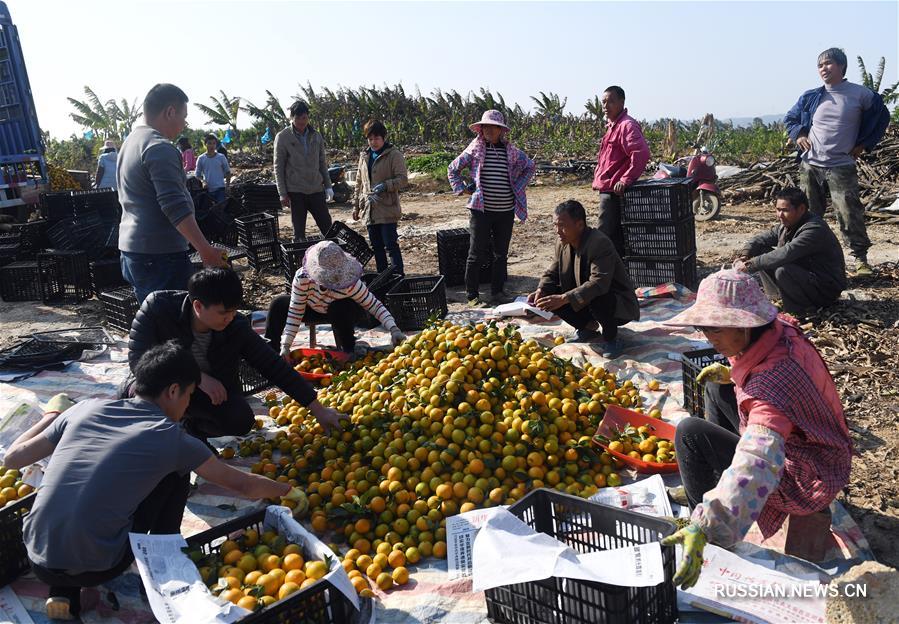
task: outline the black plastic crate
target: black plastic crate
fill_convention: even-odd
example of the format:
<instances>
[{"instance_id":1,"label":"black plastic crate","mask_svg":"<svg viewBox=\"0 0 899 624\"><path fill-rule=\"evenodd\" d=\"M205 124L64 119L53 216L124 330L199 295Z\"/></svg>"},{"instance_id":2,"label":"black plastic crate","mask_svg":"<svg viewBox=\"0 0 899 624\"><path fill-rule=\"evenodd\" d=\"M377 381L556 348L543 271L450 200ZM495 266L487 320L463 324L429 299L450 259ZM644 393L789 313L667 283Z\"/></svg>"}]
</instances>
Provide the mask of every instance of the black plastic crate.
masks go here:
<instances>
[{"instance_id":1,"label":"black plastic crate","mask_svg":"<svg viewBox=\"0 0 899 624\"><path fill-rule=\"evenodd\" d=\"M19 259L34 259L36 253L44 249L48 246L48 240L46 236L47 221L43 220L38 220L25 223L13 225L13 229L20 234L20 246Z\"/></svg>"},{"instance_id":2,"label":"black plastic crate","mask_svg":"<svg viewBox=\"0 0 899 624\"><path fill-rule=\"evenodd\" d=\"M447 286L457 286L465 284L465 274L470 242L470 233L468 229L462 228L436 231L437 238L438 262L439 273L445 277ZM489 283L492 278L492 255L490 260L480 268L479 283Z\"/></svg>"},{"instance_id":3,"label":"black plastic crate","mask_svg":"<svg viewBox=\"0 0 899 624\"><path fill-rule=\"evenodd\" d=\"M288 597L239 620L240 624L268 624L301 622L305 624L349 624L359 621L358 613L350 601L327 580L320 580L313 585L292 594ZM248 529L254 529L261 535L264 531L263 525L266 510L262 509L229 521L186 539L189 548L198 548L206 555L219 552L223 538L235 536Z\"/></svg>"},{"instance_id":4,"label":"black plastic crate","mask_svg":"<svg viewBox=\"0 0 899 624\"><path fill-rule=\"evenodd\" d=\"M32 339L42 343L59 344L77 344L92 347L107 345L112 345L116 342L103 327L97 326L89 327L77 327L48 331L32 333Z\"/></svg>"},{"instance_id":5,"label":"black plastic crate","mask_svg":"<svg viewBox=\"0 0 899 624\"><path fill-rule=\"evenodd\" d=\"M429 318L434 317L444 318L448 312L444 276L406 277L402 279L388 291L386 304L400 329L404 331L423 329Z\"/></svg>"},{"instance_id":6,"label":"black plastic crate","mask_svg":"<svg viewBox=\"0 0 899 624\"><path fill-rule=\"evenodd\" d=\"M344 250L358 260L363 267L374 257L374 252L364 237L348 226L340 221L334 221L326 236L329 239L340 239L345 242Z\"/></svg>"},{"instance_id":7,"label":"black plastic crate","mask_svg":"<svg viewBox=\"0 0 899 624\"><path fill-rule=\"evenodd\" d=\"M239 365L239 376L242 393L246 396L255 394L269 388L273 385L268 379L263 376L253 367L242 358Z\"/></svg>"},{"instance_id":8,"label":"black plastic crate","mask_svg":"<svg viewBox=\"0 0 899 624\"><path fill-rule=\"evenodd\" d=\"M247 258L247 251L239 247L235 247L223 244L224 243L212 243L212 246L222 251L227 255L227 259L229 266L236 260ZM194 272L201 270L203 267L203 263L201 258L199 252L195 252L190 255L190 259Z\"/></svg>"},{"instance_id":9,"label":"black plastic crate","mask_svg":"<svg viewBox=\"0 0 899 624\"><path fill-rule=\"evenodd\" d=\"M41 300L41 293L38 264L36 260L29 260L25 261L16 261L0 267L0 296L6 302L37 301Z\"/></svg>"},{"instance_id":10,"label":"black plastic crate","mask_svg":"<svg viewBox=\"0 0 899 624\"><path fill-rule=\"evenodd\" d=\"M552 577L538 581L508 585L485 590L488 618L498 624L664 624L676 622L678 616L675 587L672 581L675 570L675 548L670 546L661 548L666 579L654 587L625 587L576 579ZM596 503L548 489L539 489L533 491L508 509L535 530L555 538L581 554L658 541L676 530L674 523L650 516Z\"/></svg>"},{"instance_id":11,"label":"black plastic crate","mask_svg":"<svg viewBox=\"0 0 899 624\"><path fill-rule=\"evenodd\" d=\"M108 258L110 259L96 260L89 263L92 289L93 292L98 298L101 292L128 285L121 273L121 263L119 258Z\"/></svg>"},{"instance_id":12,"label":"black plastic crate","mask_svg":"<svg viewBox=\"0 0 899 624\"><path fill-rule=\"evenodd\" d=\"M32 493L7 505L0 509L0 587L7 585L29 570L30 565L23 539L23 525L24 519L30 511L34 503L36 493Z\"/></svg>"},{"instance_id":13,"label":"black plastic crate","mask_svg":"<svg viewBox=\"0 0 899 624\"><path fill-rule=\"evenodd\" d=\"M621 222L678 222L693 216L692 195L694 184L691 178L669 178L661 179L640 180L624 190L621 200Z\"/></svg>"},{"instance_id":14,"label":"black plastic crate","mask_svg":"<svg viewBox=\"0 0 899 624\"><path fill-rule=\"evenodd\" d=\"M264 244L274 243L277 245L279 241L276 218L268 213L255 213L257 214L246 215L235 219L235 223L238 234L238 238L240 246L247 248Z\"/></svg>"},{"instance_id":15,"label":"black plastic crate","mask_svg":"<svg viewBox=\"0 0 899 624\"><path fill-rule=\"evenodd\" d=\"M684 400L683 401L684 408L692 415L698 417L705 417L704 394L704 385L697 382L696 378L704 367L717 362L727 364L726 358L720 354L713 348L684 352L681 357Z\"/></svg>"},{"instance_id":16,"label":"black plastic crate","mask_svg":"<svg viewBox=\"0 0 899 624\"><path fill-rule=\"evenodd\" d=\"M675 223L622 223L626 256L639 256L660 257L673 256L682 257L695 253L696 247L695 222L692 216Z\"/></svg>"},{"instance_id":17,"label":"black plastic crate","mask_svg":"<svg viewBox=\"0 0 899 624\"><path fill-rule=\"evenodd\" d=\"M106 324L111 327L123 333L127 336L130 332L132 322L139 308L138 302L131 286L127 286L109 291L101 292L98 298L102 302Z\"/></svg>"},{"instance_id":18,"label":"black plastic crate","mask_svg":"<svg viewBox=\"0 0 899 624\"><path fill-rule=\"evenodd\" d=\"M383 271L379 273L370 272L363 275L362 280L375 298L386 305L386 294L390 289L403 279L403 277L395 273L395 267L391 264ZM379 321L366 310L360 306L358 316L355 322L356 326L369 329L379 325Z\"/></svg>"},{"instance_id":19,"label":"black plastic crate","mask_svg":"<svg viewBox=\"0 0 899 624\"><path fill-rule=\"evenodd\" d=\"M249 266L257 272L269 271L278 272L282 269L281 253L280 244L276 241L247 246L246 250Z\"/></svg>"},{"instance_id":20,"label":"black plastic crate","mask_svg":"<svg viewBox=\"0 0 899 624\"><path fill-rule=\"evenodd\" d=\"M346 242L339 238L326 238L316 235L305 238L304 240L292 242L284 242L280 244L280 252L281 256L283 273L288 284L291 284L296 272L302 265L303 258L307 250L314 245L325 240L329 240L335 243L345 251L348 251Z\"/></svg>"},{"instance_id":21,"label":"black plastic crate","mask_svg":"<svg viewBox=\"0 0 899 624\"><path fill-rule=\"evenodd\" d=\"M40 200L41 212L49 224L53 223L63 218L72 217L74 213L74 206L71 192L67 191L40 194Z\"/></svg>"},{"instance_id":22,"label":"black plastic crate","mask_svg":"<svg viewBox=\"0 0 899 624\"><path fill-rule=\"evenodd\" d=\"M32 338L0 351L0 368L7 368L29 370L40 370L57 365L66 361L77 360L85 349L85 345L74 343L41 342Z\"/></svg>"},{"instance_id":23,"label":"black plastic crate","mask_svg":"<svg viewBox=\"0 0 899 624\"><path fill-rule=\"evenodd\" d=\"M17 233L11 234L0 234L0 267L13 262L20 256L21 246L21 236Z\"/></svg>"},{"instance_id":24,"label":"black plastic crate","mask_svg":"<svg viewBox=\"0 0 899 624\"><path fill-rule=\"evenodd\" d=\"M675 282L695 291L698 281L695 253L682 258L627 256L625 262L629 274L635 287L654 287L669 282Z\"/></svg>"},{"instance_id":25,"label":"black plastic crate","mask_svg":"<svg viewBox=\"0 0 899 624\"><path fill-rule=\"evenodd\" d=\"M74 304L82 302L90 298L93 293L90 270L87 254L80 250L48 250L47 252L39 253L37 257L42 301L47 304Z\"/></svg>"}]
</instances>

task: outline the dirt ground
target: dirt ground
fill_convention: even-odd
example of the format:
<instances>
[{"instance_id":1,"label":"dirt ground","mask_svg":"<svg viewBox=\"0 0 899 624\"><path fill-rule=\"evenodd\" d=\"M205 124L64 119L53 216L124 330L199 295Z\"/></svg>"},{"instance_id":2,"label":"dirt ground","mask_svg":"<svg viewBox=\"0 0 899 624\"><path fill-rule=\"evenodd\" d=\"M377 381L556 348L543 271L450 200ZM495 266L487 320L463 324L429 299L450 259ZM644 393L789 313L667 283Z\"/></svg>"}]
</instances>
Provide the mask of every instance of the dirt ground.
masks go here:
<instances>
[{"instance_id":1,"label":"dirt ground","mask_svg":"<svg viewBox=\"0 0 899 624\"><path fill-rule=\"evenodd\" d=\"M899 473L897 454L899 447L899 321L899 224L869 219L868 232L874 244L868 259L880 269L875 279L850 279L850 288L838 304L807 321L806 330L819 347L833 374L842 395L856 450L850 482L840 497L871 543L878 561L899 568ZM578 199L595 215L596 198L586 182L559 184L538 184L528 190L530 213L527 222L515 224L509 262L510 292L525 293L533 290L552 253L556 238L552 225L552 208L565 199ZM437 274L436 230L468 226L464 200L445 193L419 192L403 195L403 218L400 224L401 243L407 274ZM750 235L774 224L773 209L750 205L724 206L718 220L697 224L698 261L701 275L709 274L728 261ZM0 302L0 348L31 332L71 325L98 325L102 320L100 303L92 300L76 307L52 308L37 304ZM241 261L249 305L264 308L274 295L284 291L283 276L255 275ZM451 310L464 306L465 291L458 287L447 289ZM332 218L351 224L351 205L332 206ZM282 238L290 239L289 216L280 214ZM837 227L830 215L831 228Z\"/></svg>"}]
</instances>

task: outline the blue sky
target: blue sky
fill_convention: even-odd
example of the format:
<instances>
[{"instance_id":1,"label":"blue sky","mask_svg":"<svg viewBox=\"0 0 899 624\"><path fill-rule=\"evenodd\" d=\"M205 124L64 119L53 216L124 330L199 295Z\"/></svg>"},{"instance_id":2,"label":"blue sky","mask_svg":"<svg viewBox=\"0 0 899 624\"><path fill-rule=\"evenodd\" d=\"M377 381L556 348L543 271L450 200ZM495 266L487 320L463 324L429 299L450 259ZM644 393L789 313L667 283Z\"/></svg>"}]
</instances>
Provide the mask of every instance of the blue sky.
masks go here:
<instances>
[{"instance_id":1,"label":"blue sky","mask_svg":"<svg viewBox=\"0 0 899 624\"><path fill-rule=\"evenodd\" d=\"M568 98L568 111L581 114L584 102L613 83L626 89L629 111L638 118L696 118L709 111L721 118L783 114L803 90L819 84L815 67L817 53L830 46L842 46L850 57L848 79L859 81L855 57L860 54L872 69L881 55L887 57L887 81L896 82L899 65L899 2L880 2L396 2L171 2L6 0L21 37L41 126L56 137L77 131L65 96L81 97L83 86L88 84L103 98L141 98L155 82L172 82L182 87L194 101L204 102L219 89L261 103L267 88L288 104L300 83L332 87L402 83L408 92L456 89L463 93L485 86L530 109L530 95L552 91ZM188 122L202 127L204 116L192 107Z\"/></svg>"}]
</instances>

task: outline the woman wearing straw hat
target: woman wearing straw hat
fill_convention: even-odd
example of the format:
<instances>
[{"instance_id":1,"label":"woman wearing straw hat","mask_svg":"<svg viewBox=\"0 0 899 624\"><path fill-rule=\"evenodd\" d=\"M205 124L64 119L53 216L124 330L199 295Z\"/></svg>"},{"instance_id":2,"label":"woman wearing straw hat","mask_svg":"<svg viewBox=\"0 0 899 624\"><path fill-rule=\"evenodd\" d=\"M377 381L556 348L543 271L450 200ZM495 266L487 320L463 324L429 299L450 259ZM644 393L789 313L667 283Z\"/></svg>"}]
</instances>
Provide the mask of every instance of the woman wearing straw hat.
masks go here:
<instances>
[{"instance_id":1,"label":"woman wearing straw hat","mask_svg":"<svg viewBox=\"0 0 899 624\"><path fill-rule=\"evenodd\" d=\"M694 327L702 332L716 350L728 358L731 368L718 363L703 370L702 379L718 383L706 385L710 419L688 418L679 422L674 443L687 498L693 511L690 525L665 539L662 544L683 543L685 557L674 579L685 588L694 585L701 571L703 548L707 541L726 548L743 539L753 522L757 522L765 539L775 534L789 516L790 520L785 552L810 559L819 559L830 536L830 504L849 480L852 444L837 390L822 358L791 317L780 315L751 276L736 270L722 270L706 278L699 286L695 305L668 321L668 325ZM734 419L739 434L710 420L724 422ZM733 384L732 400L721 388ZM800 536L800 543L791 546L791 534Z\"/></svg>"},{"instance_id":2,"label":"woman wearing straw hat","mask_svg":"<svg viewBox=\"0 0 899 624\"><path fill-rule=\"evenodd\" d=\"M95 178L95 188L117 188L116 174L117 166L117 149L114 140L106 140L98 158L98 163Z\"/></svg>"},{"instance_id":3,"label":"woman wearing straw hat","mask_svg":"<svg viewBox=\"0 0 899 624\"><path fill-rule=\"evenodd\" d=\"M497 110L487 110L481 120L468 127L478 134L466 148L448 167L448 179L455 194L469 193L470 225L470 241L465 280L469 305L480 307L483 303L479 296L480 267L492 260L491 294L493 303L505 303L512 299L503 289L507 278L507 259L515 215L523 222L527 216L526 188L535 170L535 164L527 155L508 140L508 127L501 112ZM463 184L461 172L468 167L473 182L468 185Z\"/></svg>"},{"instance_id":4,"label":"woman wearing straw hat","mask_svg":"<svg viewBox=\"0 0 899 624\"><path fill-rule=\"evenodd\" d=\"M317 322L331 324L337 348L351 354L355 347L354 323L360 307L375 317L390 333L393 345L401 343L405 338L387 309L369 290L361 279L363 271L361 264L332 241L322 241L306 250L302 266L296 273L292 283L291 294L278 296L270 303L265 334L273 347L278 348L282 356L288 357L296 334L302 322Z\"/></svg>"}]
</instances>

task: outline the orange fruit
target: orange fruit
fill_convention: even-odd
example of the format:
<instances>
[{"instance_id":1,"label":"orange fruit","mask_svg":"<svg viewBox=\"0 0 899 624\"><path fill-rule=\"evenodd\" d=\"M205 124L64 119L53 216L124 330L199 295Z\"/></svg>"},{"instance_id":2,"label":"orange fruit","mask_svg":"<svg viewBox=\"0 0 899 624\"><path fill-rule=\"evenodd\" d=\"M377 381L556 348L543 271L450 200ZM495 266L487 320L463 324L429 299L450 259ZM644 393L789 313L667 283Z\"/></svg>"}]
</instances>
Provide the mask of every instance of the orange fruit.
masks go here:
<instances>
[{"instance_id":1,"label":"orange fruit","mask_svg":"<svg viewBox=\"0 0 899 624\"><path fill-rule=\"evenodd\" d=\"M252 554L245 554L237 561L237 567L247 573L253 572L257 567L257 562L255 558Z\"/></svg>"},{"instance_id":2,"label":"orange fruit","mask_svg":"<svg viewBox=\"0 0 899 624\"><path fill-rule=\"evenodd\" d=\"M256 585L259 579L263 574L261 571L255 570L250 572L245 576L244 581L244 585Z\"/></svg>"},{"instance_id":3,"label":"orange fruit","mask_svg":"<svg viewBox=\"0 0 899 624\"><path fill-rule=\"evenodd\" d=\"M306 579L305 574L302 570L297 569L291 570L286 573L284 580L285 583L293 583L300 584Z\"/></svg>"},{"instance_id":4,"label":"orange fruit","mask_svg":"<svg viewBox=\"0 0 899 624\"><path fill-rule=\"evenodd\" d=\"M398 585L403 585L408 582L409 578L409 572L405 567L399 566L394 569L392 573L392 577L394 582Z\"/></svg>"},{"instance_id":5,"label":"orange fruit","mask_svg":"<svg viewBox=\"0 0 899 624\"><path fill-rule=\"evenodd\" d=\"M414 564L418 563L421 559L421 555L417 547L408 547L405 552L405 558L409 563Z\"/></svg>"},{"instance_id":6,"label":"orange fruit","mask_svg":"<svg viewBox=\"0 0 899 624\"><path fill-rule=\"evenodd\" d=\"M257 608L258 604L257 598L250 596L244 596L238 600L236 604L240 607L248 610L253 611Z\"/></svg>"},{"instance_id":7,"label":"orange fruit","mask_svg":"<svg viewBox=\"0 0 899 624\"><path fill-rule=\"evenodd\" d=\"M281 561L280 557L276 555L270 554L262 556L259 567L264 571L269 572L276 568L280 567Z\"/></svg>"},{"instance_id":8,"label":"orange fruit","mask_svg":"<svg viewBox=\"0 0 899 624\"><path fill-rule=\"evenodd\" d=\"M367 567L365 572L367 576L373 580L375 580L382 571L382 567L374 562Z\"/></svg>"},{"instance_id":9,"label":"orange fruit","mask_svg":"<svg viewBox=\"0 0 899 624\"><path fill-rule=\"evenodd\" d=\"M397 568L405 565L406 559L405 555L402 551L394 550L389 553L387 557L388 565L393 568Z\"/></svg>"},{"instance_id":10,"label":"orange fruit","mask_svg":"<svg viewBox=\"0 0 899 624\"><path fill-rule=\"evenodd\" d=\"M281 564L281 567L284 571L299 570L303 569L305 562L303 558L300 554L292 553L285 556Z\"/></svg>"},{"instance_id":11,"label":"orange fruit","mask_svg":"<svg viewBox=\"0 0 899 624\"><path fill-rule=\"evenodd\" d=\"M357 593L359 593L366 589L369 589L369 585L366 579L362 576L358 576L351 579L351 582Z\"/></svg>"},{"instance_id":12,"label":"orange fruit","mask_svg":"<svg viewBox=\"0 0 899 624\"><path fill-rule=\"evenodd\" d=\"M371 523L367 518L363 518L356 521L355 525L355 531L361 534L368 533L371 529Z\"/></svg>"},{"instance_id":13,"label":"orange fruit","mask_svg":"<svg viewBox=\"0 0 899 624\"><path fill-rule=\"evenodd\" d=\"M377 574L376 583L380 589L385 591L391 589L394 583L394 580L390 573L384 572Z\"/></svg>"},{"instance_id":14,"label":"orange fruit","mask_svg":"<svg viewBox=\"0 0 899 624\"><path fill-rule=\"evenodd\" d=\"M447 547L446 542L442 541L438 541L434 544L433 551L433 555L438 558L446 558L447 552Z\"/></svg>"},{"instance_id":15,"label":"orange fruit","mask_svg":"<svg viewBox=\"0 0 899 624\"><path fill-rule=\"evenodd\" d=\"M291 594L296 592L300 590L300 586L293 582L286 582L279 588L278 593L278 598L279 600L283 599Z\"/></svg>"},{"instance_id":16,"label":"orange fruit","mask_svg":"<svg viewBox=\"0 0 899 624\"><path fill-rule=\"evenodd\" d=\"M280 585L278 578L268 574L264 574L258 578L256 584L262 586L264 595L274 596Z\"/></svg>"},{"instance_id":17,"label":"orange fruit","mask_svg":"<svg viewBox=\"0 0 899 624\"><path fill-rule=\"evenodd\" d=\"M307 579L310 578L314 580L317 580L325 576L329 572L327 564L323 561L310 561L306 563L304 572L305 572Z\"/></svg>"},{"instance_id":18,"label":"orange fruit","mask_svg":"<svg viewBox=\"0 0 899 624\"><path fill-rule=\"evenodd\" d=\"M238 549L228 551L223 558L223 562L227 565L235 565L244 557L244 553Z\"/></svg>"},{"instance_id":19,"label":"orange fruit","mask_svg":"<svg viewBox=\"0 0 899 624\"><path fill-rule=\"evenodd\" d=\"M221 593L220 596L223 599L236 605L240 599L244 597L244 596L240 589L230 588Z\"/></svg>"}]
</instances>

